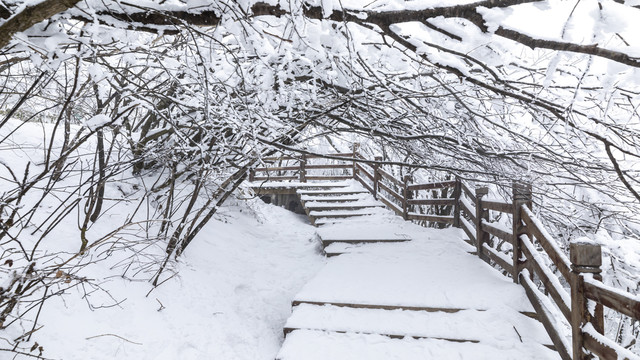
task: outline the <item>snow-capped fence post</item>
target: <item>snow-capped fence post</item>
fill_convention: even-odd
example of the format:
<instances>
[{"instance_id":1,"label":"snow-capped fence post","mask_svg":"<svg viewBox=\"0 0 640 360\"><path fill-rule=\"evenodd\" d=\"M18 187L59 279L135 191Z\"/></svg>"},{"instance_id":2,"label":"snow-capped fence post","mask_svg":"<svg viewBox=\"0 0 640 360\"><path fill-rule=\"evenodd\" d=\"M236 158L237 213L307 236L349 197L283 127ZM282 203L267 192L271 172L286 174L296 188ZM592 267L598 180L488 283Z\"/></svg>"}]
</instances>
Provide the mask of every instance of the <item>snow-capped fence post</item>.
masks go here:
<instances>
[{"instance_id":1,"label":"snow-capped fence post","mask_svg":"<svg viewBox=\"0 0 640 360\"><path fill-rule=\"evenodd\" d=\"M460 178L456 175L454 188L453 192L454 204L454 211L453 215L454 217L453 222L453 226L459 228L461 227L460 222L460 211L461 213L460 204L460 198L462 190L462 186Z\"/></svg>"},{"instance_id":2,"label":"snow-capped fence post","mask_svg":"<svg viewBox=\"0 0 640 360\"><path fill-rule=\"evenodd\" d=\"M303 154L300 160L299 165L299 178L300 182L305 183L306 181L306 168L307 158L306 154Z\"/></svg>"},{"instance_id":3,"label":"snow-capped fence post","mask_svg":"<svg viewBox=\"0 0 640 360\"><path fill-rule=\"evenodd\" d=\"M477 249L478 255L483 261L487 262L489 261L488 257L484 254L483 249L483 244L489 242L490 237L489 233L485 232L482 228L482 221L484 220L489 221L489 211L483 208L482 203L482 197L488 194L488 187L479 187L475 189L476 201L475 205L476 209L476 221L475 225L476 229Z\"/></svg>"},{"instance_id":4,"label":"snow-capped fence post","mask_svg":"<svg viewBox=\"0 0 640 360\"><path fill-rule=\"evenodd\" d=\"M358 155L358 151L360 146L360 143L354 143L352 147L353 153L353 164L352 173L354 180L357 176L358 172L356 159Z\"/></svg>"},{"instance_id":5,"label":"snow-capped fence post","mask_svg":"<svg viewBox=\"0 0 640 360\"><path fill-rule=\"evenodd\" d=\"M584 274L590 274L597 280L601 280L601 269L602 261L601 246L593 242L583 241L570 242L570 256L572 275L570 280L571 286L571 316L573 359L578 360L588 359L583 350L584 344L583 326L590 322L598 332L603 333L603 309L601 304L596 303L594 314L591 314L588 307L588 301L584 293Z\"/></svg>"},{"instance_id":6,"label":"snow-capped fence post","mask_svg":"<svg viewBox=\"0 0 640 360\"><path fill-rule=\"evenodd\" d=\"M512 274L512 278L515 284L519 282L519 274L522 267L522 263L521 259L522 255L520 235L525 234L527 230L522 220L521 213L521 209L523 205L531 209L532 205L532 189L530 184L525 184L514 181L512 183L512 204L513 212L512 231L513 239L512 237L513 252L512 257L513 263Z\"/></svg>"},{"instance_id":7,"label":"snow-capped fence post","mask_svg":"<svg viewBox=\"0 0 640 360\"><path fill-rule=\"evenodd\" d=\"M404 220L408 220L409 207L408 202L410 198L410 192L408 189L409 184L412 182L412 176L408 174L404 176L403 181L403 190L402 194L403 198L402 200L403 212L403 218Z\"/></svg>"},{"instance_id":8,"label":"snow-capped fence post","mask_svg":"<svg viewBox=\"0 0 640 360\"><path fill-rule=\"evenodd\" d=\"M249 181L251 182L255 181L255 170L256 169L252 168L250 169L249 170Z\"/></svg>"},{"instance_id":9,"label":"snow-capped fence post","mask_svg":"<svg viewBox=\"0 0 640 360\"><path fill-rule=\"evenodd\" d=\"M378 187L381 175L380 175L379 171L380 163L383 159L382 156L376 156L374 159L376 162L372 165L374 174L373 175L373 195L376 200L378 199Z\"/></svg>"}]
</instances>

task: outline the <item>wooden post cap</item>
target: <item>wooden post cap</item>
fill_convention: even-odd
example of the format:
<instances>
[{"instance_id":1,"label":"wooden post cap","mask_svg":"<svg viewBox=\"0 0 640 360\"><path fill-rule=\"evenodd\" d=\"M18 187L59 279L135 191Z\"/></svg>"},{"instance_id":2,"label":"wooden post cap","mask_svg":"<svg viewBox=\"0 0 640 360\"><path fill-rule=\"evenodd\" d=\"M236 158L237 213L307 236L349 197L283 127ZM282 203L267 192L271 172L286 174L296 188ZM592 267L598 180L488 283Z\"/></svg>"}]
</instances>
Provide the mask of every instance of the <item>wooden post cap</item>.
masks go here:
<instances>
[{"instance_id":1,"label":"wooden post cap","mask_svg":"<svg viewBox=\"0 0 640 360\"><path fill-rule=\"evenodd\" d=\"M412 176L407 174L407 175L404 176L403 181L409 183L407 182L412 182Z\"/></svg>"},{"instance_id":2,"label":"wooden post cap","mask_svg":"<svg viewBox=\"0 0 640 360\"><path fill-rule=\"evenodd\" d=\"M583 268L585 267L590 268L599 268L602 264L602 257L601 246L594 242L586 240L580 240L570 242L570 261L575 267Z\"/></svg>"},{"instance_id":3,"label":"wooden post cap","mask_svg":"<svg viewBox=\"0 0 640 360\"><path fill-rule=\"evenodd\" d=\"M513 183L512 181L513 198L516 199L516 198L531 199L532 195L532 188L531 184L527 183L523 183L514 181Z\"/></svg>"},{"instance_id":4,"label":"wooden post cap","mask_svg":"<svg viewBox=\"0 0 640 360\"><path fill-rule=\"evenodd\" d=\"M487 195L489 191L488 187L477 187L476 189L475 187L475 192L476 196L482 196Z\"/></svg>"}]
</instances>

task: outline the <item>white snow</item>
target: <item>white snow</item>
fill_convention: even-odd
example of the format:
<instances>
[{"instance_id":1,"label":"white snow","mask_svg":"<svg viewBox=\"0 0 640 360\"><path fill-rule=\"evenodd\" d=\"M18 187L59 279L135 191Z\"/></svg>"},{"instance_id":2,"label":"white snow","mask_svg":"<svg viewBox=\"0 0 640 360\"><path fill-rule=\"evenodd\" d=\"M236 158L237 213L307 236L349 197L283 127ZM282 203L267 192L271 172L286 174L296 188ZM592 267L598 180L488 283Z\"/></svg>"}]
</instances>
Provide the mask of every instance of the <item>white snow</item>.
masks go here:
<instances>
[{"instance_id":1,"label":"white snow","mask_svg":"<svg viewBox=\"0 0 640 360\"><path fill-rule=\"evenodd\" d=\"M403 310L399 309L391 310L354 308L325 305L300 304L293 309L292 315L287 321L285 328L290 329L328 330L337 332L370 333L399 336L423 337L472 341L498 346L506 344L523 342L534 342L551 345L551 341L541 323L507 307L497 307L484 311L469 309L452 313Z\"/></svg>"},{"instance_id":2,"label":"white snow","mask_svg":"<svg viewBox=\"0 0 640 360\"><path fill-rule=\"evenodd\" d=\"M105 278L102 286L120 303L116 306L105 296L103 304L108 307L92 311L78 293L74 292L62 298L55 298L45 303L40 322L44 327L38 331L38 341L44 347L46 356L56 359L186 359L273 359L282 342L282 328L290 310L291 299L309 277L313 275L324 262L313 239L314 228L306 223L305 218L274 206L263 204L258 200L249 207L243 204L226 206L217 220L213 220L183 255L177 268L179 274L154 290L148 282L130 282L119 277ZM101 303L93 296L92 303Z\"/></svg>"},{"instance_id":3,"label":"white snow","mask_svg":"<svg viewBox=\"0 0 640 360\"><path fill-rule=\"evenodd\" d=\"M330 259L327 264L295 297L296 301L361 304L486 310L497 304L502 304L518 311L533 311L522 288L516 285L487 264L467 252L468 245L461 240L461 230L457 229L438 230L425 228L406 222L397 217L401 223L393 224L409 235L414 240L408 242L379 244L375 246L366 245L367 251L345 254ZM376 223L384 223L384 219L371 218L358 220Z\"/></svg>"},{"instance_id":4,"label":"white snow","mask_svg":"<svg viewBox=\"0 0 640 360\"><path fill-rule=\"evenodd\" d=\"M345 334L308 330L299 330L290 334L277 357L278 360L352 360L356 359L377 360L413 360L436 359L472 359L483 360L512 359L558 359L557 354L540 344L529 344L522 346L518 344L512 344L508 347L498 348L488 345L465 342L459 343L434 339L415 339L411 338L393 339L379 335L357 334L349 333Z\"/></svg>"}]
</instances>

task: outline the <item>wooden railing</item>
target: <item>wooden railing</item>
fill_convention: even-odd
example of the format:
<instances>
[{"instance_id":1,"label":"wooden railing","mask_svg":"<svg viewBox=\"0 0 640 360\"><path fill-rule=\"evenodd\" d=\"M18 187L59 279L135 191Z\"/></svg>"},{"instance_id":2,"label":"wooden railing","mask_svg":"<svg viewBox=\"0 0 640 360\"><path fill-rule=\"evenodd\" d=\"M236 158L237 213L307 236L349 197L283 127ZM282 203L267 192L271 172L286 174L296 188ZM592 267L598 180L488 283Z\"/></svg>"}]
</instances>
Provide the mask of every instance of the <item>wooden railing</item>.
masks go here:
<instances>
[{"instance_id":1,"label":"wooden railing","mask_svg":"<svg viewBox=\"0 0 640 360\"><path fill-rule=\"evenodd\" d=\"M404 219L420 223L460 227L468 237L467 242L475 248L475 254L488 263L500 268L517 283L523 286L528 297L562 359L590 359L592 354L604 359L640 359L640 357L603 335L604 329L603 306L635 319L640 320L640 297L603 284L601 275L602 253L600 245L589 242L571 242L568 256L532 212L532 191L530 186L517 183L512 184L511 201L488 199L489 188L483 187L471 188L457 176L450 180L425 183L413 183L412 176L399 174L398 168L382 167L382 157L376 157L374 161L366 160L355 145L352 153L331 154L333 164L310 165L308 160L320 157L307 156L266 159L276 166L255 169L249 177L253 180L339 180L352 178L358 181L379 200ZM491 220L491 212L507 215L509 225ZM311 169L332 170L330 175L308 175ZM554 264L556 271L552 271L545 260L545 256ZM571 329L571 334L566 334L567 323ZM296 163L282 165L283 161Z\"/></svg>"},{"instance_id":2,"label":"wooden railing","mask_svg":"<svg viewBox=\"0 0 640 360\"><path fill-rule=\"evenodd\" d=\"M327 154L328 156L337 157L344 157L346 160L339 160L333 159L328 162L324 157L311 155L271 157L262 159L267 166L254 168L250 170L249 181L295 181L306 182L310 180L319 180L323 181L352 179L356 162L353 161L354 153L339 153Z\"/></svg>"}]
</instances>

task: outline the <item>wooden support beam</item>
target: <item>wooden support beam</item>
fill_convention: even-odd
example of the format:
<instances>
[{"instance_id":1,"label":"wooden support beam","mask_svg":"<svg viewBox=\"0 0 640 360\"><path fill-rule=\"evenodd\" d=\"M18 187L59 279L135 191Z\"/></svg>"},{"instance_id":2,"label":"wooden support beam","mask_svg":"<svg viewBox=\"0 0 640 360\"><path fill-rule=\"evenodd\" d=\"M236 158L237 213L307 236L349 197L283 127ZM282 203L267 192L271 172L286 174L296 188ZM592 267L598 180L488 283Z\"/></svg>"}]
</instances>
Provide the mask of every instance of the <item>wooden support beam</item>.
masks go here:
<instances>
[{"instance_id":1,"label":"wooden support beam","mask_svg":"<svg viewBox=\"0 0 640 360\"><path fill-rule=\"evenodd\" d=\"M378 199L378 193L380 178L381 177L379 172L380 162L381 162L383 158L381 156L377 156L373 159L377 162L372 165L374 172L373 177L373 195L375 199Z\"/></svg>"},{"instance_id":2,"label":"wooden support beam","mask_svg":"<svg viewBox=\"0 0 640 360\"><path fill-rule=\"evenodd\" d=\"M304 153L299 163L299 178L300 182L305 183L307 180L306 175L306 171L307 157Z\"/></svg>"},{"instance_id":3,"label":"wooden support beam","mask_svg":"<svg viewBox=\"0 0 640 360\"><path fill-rule=\"evenodd\" d=\"M403 209L403 218L404 220L408 220L409 207L409 203L410 193L408 189L409 184L412 182L412 176L410 175L405 175L403 179L403 191L402 193L403 197L402 201Z\"/></svg>"},{"instance_id":4,"label":"wooden support beam","mask_svg":"<svg viewBox=\"0 0 640 360\"><path fill-rule=\"evenodd\" d=\"M476 207L476 217L475 221L476 233L476 239L477 251L478 255L483 261L487 262L489 261L488 257L484 255L483 248L483 244L489 243L490 236L487 232L483 230L482 220L489 221L489 212L483 208L482 202L482 198L488 194L488 187L480 187L475 189L475 193L476 201L475 205Z\"/></svg>"},{"instance_id":5,"label":"wooden support beam","mask_svg":"<svg viewBox=\"0 0 640 360\"><path fill-rule=\"evenodd\" d=\"M356 177L358 172L357 163L355 160L358 156L359 155L358 151L360 147L360 143L355 143L352 145L353 159L354 159L352 165L352 175L355 180Z\"/></svg>"},{"instance_id":6,"label":"wooden support beam","mask_svg":"<svg viewBox=\"0 0 640 360\"><path fill-rule=\"evenodd\" d=\"M454 189L453 193L454 203L454 214L453 212L454 219L453 226L459 228L461 227L460 220L461 213L460 204L460 199L462 191L462 184L460 178L456 176Z\"/></svg>"},{"instance_id":7,"label":"wooden support beam","mask_svg":"<svg viewBox=\"0 0 640 360\"><path fill-rule=\"evenodd\" d=\"M519 283L519 274L521 270L522 256L522 246L519 235L526 234L527 231L522 220L521 211L521 206L527 206L530 210L532 206L532 188L530 184L521 184L514 181L512 184L512 209L513 213L512 230L512 239L511 241L513 246L512 267L512 278L515 283Z\"/></svg>"},{"instance_id":8,"label":"wooden support beam","mask_svg":"<svg viewBox=\"0 0 640 360\"><path fill-rule=\"evenodd\" d=\"M584 336L582 329L585 324L591 322L598 332L602 333L603 329L602 308L602 304L597 304L594 314L591 314L587 305L587 299L584 293L584 274L593 274L594 277L600 275L601 271L602 258L600 245L592 242L581 241L570 243L570 253L571 269L572 273L570 281L571 289L571 317L573 360L586 360L589 358L582 349L585 347Z\"/></svg>"}]
</instances>

